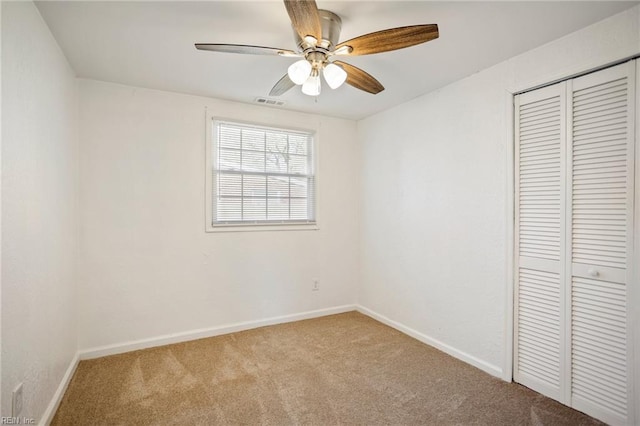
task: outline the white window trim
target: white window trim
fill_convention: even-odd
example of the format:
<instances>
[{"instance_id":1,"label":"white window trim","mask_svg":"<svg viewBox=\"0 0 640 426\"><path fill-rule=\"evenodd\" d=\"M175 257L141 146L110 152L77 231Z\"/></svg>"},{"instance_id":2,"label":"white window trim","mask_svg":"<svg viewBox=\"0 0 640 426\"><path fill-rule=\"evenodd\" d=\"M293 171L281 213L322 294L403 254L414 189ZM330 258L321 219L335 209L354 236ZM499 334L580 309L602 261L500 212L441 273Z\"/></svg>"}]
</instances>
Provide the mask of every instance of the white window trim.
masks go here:
<instances>
[{"instance_id":1,"label":"white window trim","mask_svg":"<svg viewBox=\"0 0 640 426\"><path fill-rule=\"evenodd\" d=\"M239 119L216 116L207 110L205 124L205 232L245 232L268 231L308 231L319 230L319 203L318 148L318 131L314 129L292 127L283 123L275 123L267 124ZM257 224L253 223L213 224L213 175L214 171L213 156L213 147L214 143L213 124L217 121L224 121L280 130L285 129L304 132L312 134L314 139L312 144L313 154L313 165L315 186L315 221L308 223L265 223Z\"/></svg>"}]
</instances>

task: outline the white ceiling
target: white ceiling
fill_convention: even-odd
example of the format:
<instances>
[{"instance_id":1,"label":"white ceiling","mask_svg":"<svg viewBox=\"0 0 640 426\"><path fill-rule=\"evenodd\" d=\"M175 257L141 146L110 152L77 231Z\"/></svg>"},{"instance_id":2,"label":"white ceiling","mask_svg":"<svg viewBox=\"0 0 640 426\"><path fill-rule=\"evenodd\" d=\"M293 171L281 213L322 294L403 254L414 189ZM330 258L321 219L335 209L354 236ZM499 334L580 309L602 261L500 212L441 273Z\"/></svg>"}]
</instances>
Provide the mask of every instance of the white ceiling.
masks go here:
<instances>
[{"instance_id":1,"label":"white ceiling","mask_svg":"<svg viewBox=\"0 0 640 426\"><path fill-rule=\"evenodd\" d=\"M74 69L79 77L251 103L256 97L265 96L295 58L244 55L198 51L193 46L196 42L244 44L295 49L289 18L282 1L116 2L74 1L48 1L37 3L38 8ZM330 10L342 17L342 40L382 29L408 25L438 23L441 37L431 42L401 50L374 55L346 58L348 62L369 72L387 89L376 96L345 85L334 91L323 85L323 93L317 98L307 97L296 87L279 98L287 103L283 108L353 119L360 119L431 91L633 6L639 2L612 1L522 2L327 1L317 0L318 8Z\"/></svg>"}]
</instances>

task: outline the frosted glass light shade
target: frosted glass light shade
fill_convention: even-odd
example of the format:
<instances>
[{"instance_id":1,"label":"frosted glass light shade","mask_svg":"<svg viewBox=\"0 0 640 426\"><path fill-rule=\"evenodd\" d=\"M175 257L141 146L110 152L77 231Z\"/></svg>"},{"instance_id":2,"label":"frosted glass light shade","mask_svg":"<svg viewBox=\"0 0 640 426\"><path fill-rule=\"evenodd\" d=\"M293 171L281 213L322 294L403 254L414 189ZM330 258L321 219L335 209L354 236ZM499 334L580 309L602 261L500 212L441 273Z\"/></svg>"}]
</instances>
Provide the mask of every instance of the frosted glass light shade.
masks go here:
<instances>
[{"instance_id":1,"label":"frosted glass light shade","mask_svg":"<svg viewBox=\"0 0 640 426\"><path fill-rule=\"evenodd\" d=\"M332 89L336 89L342 85L346 81L347 75L346 71L341 67L333 63L329 63L324 67L323 74L326 82Z\"/></svg>"},{"instance_id":2,"label":"frosted glass light shade","mask_svg":"<svg viewBox=\"0 0 640 426\"><path fill-rule=\"evenodd\" d=\"M312 96L318 96L321 91L321 84L319 74L315 71L304 83L302 86L302 92L307 95Z\"/></svg>"},{"instance_id":3,"label":"frosted glass light shade","mask_svg":"<svg viewBox=\"0 0 640 426\"><path fill-rule=\"evenodd\" d=\"M305 83L309 77L311 73L312 69L312 65L305 58L296 62L289 66L288 71L288 75L292 82L298 85Z\"/></svg>"}]
</instances>

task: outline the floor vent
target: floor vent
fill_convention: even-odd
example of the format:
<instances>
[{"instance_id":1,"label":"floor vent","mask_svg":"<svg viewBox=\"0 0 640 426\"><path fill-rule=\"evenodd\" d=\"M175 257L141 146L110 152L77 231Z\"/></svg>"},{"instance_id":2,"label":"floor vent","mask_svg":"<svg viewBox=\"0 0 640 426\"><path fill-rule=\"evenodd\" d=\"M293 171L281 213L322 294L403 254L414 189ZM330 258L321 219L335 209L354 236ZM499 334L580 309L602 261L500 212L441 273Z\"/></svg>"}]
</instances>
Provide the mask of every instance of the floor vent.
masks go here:
<instances>
[{"instance_id":1,"label":"floor vent","mask_svg":"<svg viewBox=\"0 0 640 426\"><path fill-rule=\"evenodd\" d=\"M262 97L258 97L256 98L255 98L254 102L258 104L274 106L281 106L285 104L285 102L283 101L267 98Z\"/></svg>"}]
</instances>

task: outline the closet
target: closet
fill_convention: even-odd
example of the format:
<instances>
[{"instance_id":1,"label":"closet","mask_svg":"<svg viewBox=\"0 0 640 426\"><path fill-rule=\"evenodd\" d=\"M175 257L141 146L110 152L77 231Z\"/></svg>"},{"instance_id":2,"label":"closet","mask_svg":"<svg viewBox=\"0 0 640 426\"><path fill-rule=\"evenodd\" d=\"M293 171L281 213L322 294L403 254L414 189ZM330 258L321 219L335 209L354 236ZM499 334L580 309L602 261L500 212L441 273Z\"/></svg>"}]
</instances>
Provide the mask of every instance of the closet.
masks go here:
<instances>
[{"instance_id":1,"label":"closet","mask_svg":"<svg viewBox=\"0 0 640 426\"><path fill-rule=\"evenodd\" d=\"M633 239L635 76L636 60L515 96L515 247L514 380L543 394L611 424L636 424L640 419L634 419L632 344L629 297L632 290Z\"/></svg>"}]
</instances>

